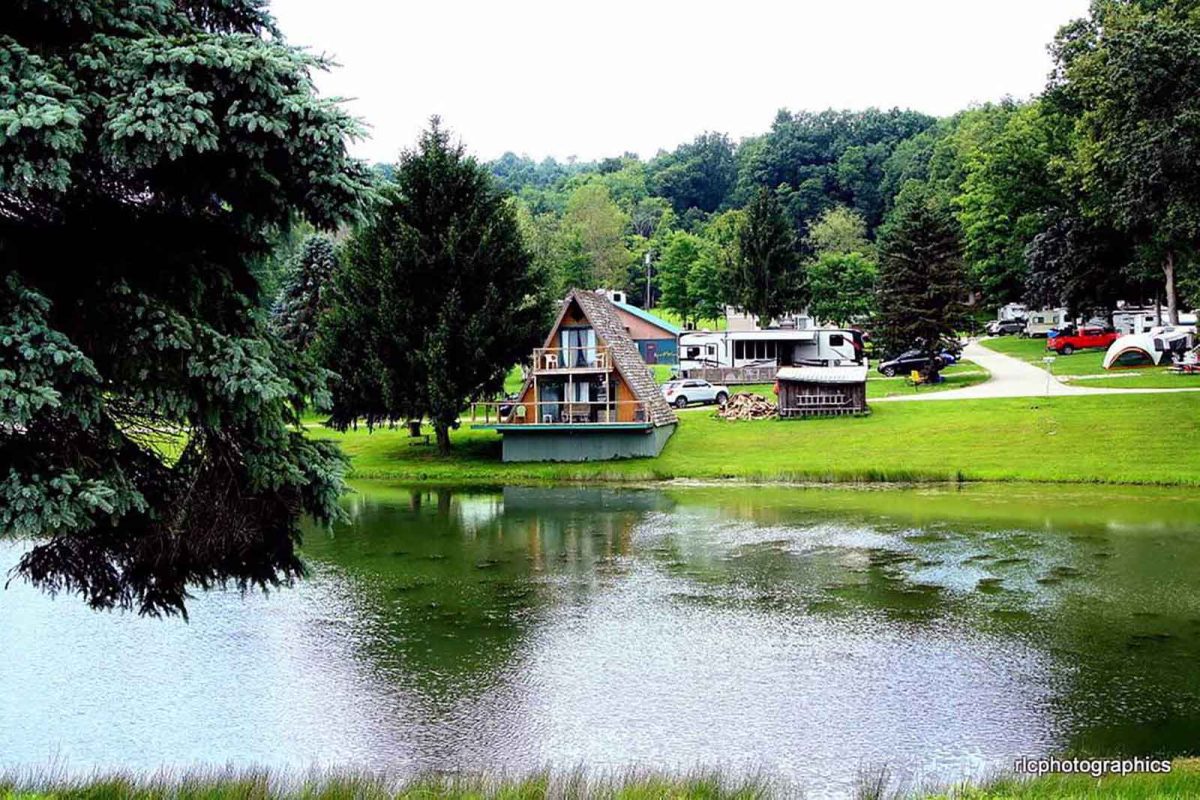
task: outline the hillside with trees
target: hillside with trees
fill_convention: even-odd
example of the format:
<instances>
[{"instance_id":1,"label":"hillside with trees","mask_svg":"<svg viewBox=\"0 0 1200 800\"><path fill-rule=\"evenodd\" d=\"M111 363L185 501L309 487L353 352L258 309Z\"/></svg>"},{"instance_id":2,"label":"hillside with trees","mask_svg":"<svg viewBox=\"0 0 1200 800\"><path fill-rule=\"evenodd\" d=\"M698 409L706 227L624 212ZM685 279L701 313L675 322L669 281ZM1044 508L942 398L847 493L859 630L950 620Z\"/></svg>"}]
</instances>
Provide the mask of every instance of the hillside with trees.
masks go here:
<instances>
[{"instance_id":1,"label":"hillside with trees","mask_svg":"<svg viewBox=\"0 0 1200 800\"><path fill-rule=\"evenodd\" d=\"M875 311L878 237L909 198L919 196L946 209L963 247L964 287L979 314L1013 301L1040 307L1064 305L1076 314L1107 314L1116 300L1165 304L1169 315L1200 304L1200 270L1195 252L1200 221L1194 106L1200 90L1200 25L1187 3L1150 4L1104 0L1087 17L1064 26L1050 47L1056 63L1043 95L1022 101L1006 98L939 119L907 109L780 111L764 134L736 142L720 132L703 132L693 140L644 160L630 153L589 163L536 160L510 152L487 165L499 184L514 195L526 240L557 292L572 284L625 290L638 305L666 308L682 319L703 325L727 303L740 306L747 296L734 243L746 211L766 189L789 222L802 281L779 285L777 300L788 306L798 284L818 318L841 323L869 320Z\"/></svg>"}]
</instances>

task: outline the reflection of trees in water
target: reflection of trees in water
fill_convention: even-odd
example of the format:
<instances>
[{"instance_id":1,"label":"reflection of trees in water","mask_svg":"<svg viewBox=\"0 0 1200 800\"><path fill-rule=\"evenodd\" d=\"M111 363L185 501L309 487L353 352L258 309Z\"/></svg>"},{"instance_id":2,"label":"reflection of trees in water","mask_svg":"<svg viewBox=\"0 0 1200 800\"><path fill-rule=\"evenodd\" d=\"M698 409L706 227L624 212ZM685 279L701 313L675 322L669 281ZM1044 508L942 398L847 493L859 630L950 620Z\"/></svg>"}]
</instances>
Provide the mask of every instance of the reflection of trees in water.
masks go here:
<instances>
[{"instance_id":1,"label":"reflection of trees in water","mask_svg":"<svg viewBox=\"0 0 1200 800\"><path fill-rule=\"evenodd\" d=\"M1095 753L1185 753L1200 740L1200 552L1200 526L1186 523L1173 508L1148 503L1133 509L1127 488L1107 514L1106 490L1097 489L1095 504L1066 510L1057 507L1060 492L1022 490L1016 508L989 497L987 508L955 509L948 498L921 492L852 494L753 489L671 491L511 488L484 494L425 491L351 500L356 525L313 537L306 553L358 577L374 609L362 644L372 663L434 704L449 704L500 685L551 608L585 604L638 560L680 580L676 601L749 606L766 615L820 615L870 625L915 626L957 637L979 634L1035 648L1055 664L1052 712L1066 736L1064 747Z\"/></svg>"},{"instance_id":2,"label":"reflection of trees in water","mask_svg":"<svg viewBox=\"0 0 1200 800\"><path fill-rule=\"evenodd\" d=\"M971 630L1016 641L1046 653L1055 665L1052 709L1065 733L1064 748L1089 753L1194 754L1200 738L1200 591L1200 521L1180 519L1177 509L1113 502L1099 489L1095 505L1077 514L1057 506L1056 491L1043 491L1038 509L1026 488L1021 509L1000 509L991 522L977 508L949 523L912 495L881 510L879 492L868 498L869 511L843 507L820 510L811 495L793 504L770 496L756 509L747 494L737 497L680 497L674 527L651 553L667 568L696 582L710 602L755 603L764 609L862 618L868 624L898 623ZM695 534L706 529L719 531L714 537ZM845 492L831 498L846 505ZM1115 494L1127 500L1127 488Z\"/></svg>"},{"instance_id":3,"label":"reflection of trees in water","mask_svg":"<svg viewBox=\"0 0 1200 800\"><path fill-rule=\"evenodd\" d=\"M311 531L304 548L307 557L335 565L356 579L373 611L363 622L362 647L374 666L398 684L411 687L434 706L447 706L492 688L501 681L547 609L554 603L579 601L620 570L621 556L630 555L633 531L643 514L642 505L614 492L522 490L475 494L441 490L391 491L381 500L364 491L347 500L352 524L336 526L329 535Z\"/></svg>"}]
</instances>

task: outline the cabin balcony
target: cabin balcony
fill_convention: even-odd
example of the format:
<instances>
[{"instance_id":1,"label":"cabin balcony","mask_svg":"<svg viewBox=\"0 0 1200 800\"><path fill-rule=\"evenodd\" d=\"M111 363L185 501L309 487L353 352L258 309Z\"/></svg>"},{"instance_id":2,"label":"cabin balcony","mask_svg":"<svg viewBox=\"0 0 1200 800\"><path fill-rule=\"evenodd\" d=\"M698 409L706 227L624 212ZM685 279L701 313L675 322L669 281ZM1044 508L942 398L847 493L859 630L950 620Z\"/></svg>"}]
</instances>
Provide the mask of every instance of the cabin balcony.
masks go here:
<instances>
[{"instance_id":1,"label":"cabin balcony","mask_svg":"<svg viewBox=\"0 0 1200 800\"><path fill-rule=\"evenodd\" d=\"M612 371L612 358L608 346L604 345L589 346L536 348L533 352L533 373L540 375L558 375L600 373Z\"/></svg>"},{"instance_id":2,"label":"cabin balcony","mask_svg":"<svg viewBox=\"0 0 1200 800\"><path fill-rule=\"evenodd\" d=\"M562 428L647 427L649 423L647 404L639 400L594 401L492 402L477 402L472 404L470 421L473 427L521 426L545 428Z\"/></svg>"}]
</instances>

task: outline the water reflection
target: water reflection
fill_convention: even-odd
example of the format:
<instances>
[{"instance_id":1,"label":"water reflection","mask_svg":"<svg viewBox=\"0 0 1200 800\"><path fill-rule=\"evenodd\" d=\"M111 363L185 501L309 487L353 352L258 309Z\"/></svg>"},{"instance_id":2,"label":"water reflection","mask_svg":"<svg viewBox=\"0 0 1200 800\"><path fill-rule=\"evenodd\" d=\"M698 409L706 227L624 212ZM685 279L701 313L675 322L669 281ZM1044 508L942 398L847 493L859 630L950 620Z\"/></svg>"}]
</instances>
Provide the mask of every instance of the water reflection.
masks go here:
<instances>
[{"instance_id":1,"label":"water reflection","mask_svg":"<svg viewBox=\"0 0 1200 800\"><path fill-rule=\"evenodd\" d=\"M196 598L191 626L90 613L69 599L52 602L19 586L0 598L0 644L23 657L0 665L0 749L11 763L39 762L55 752L79 767L233 761L289 765L354 763L393 768L688 767L702 763L773 772L817 792L845 791L861 767L886 763L912 780L960 778L1049 751L1182 755L1200 742L1200 573L1200 502L1163 490L1045 489L1018 487L885 491L694 487L667 490L521 489L473 492L365 486L347 501L352 523L308 532L305 548L314 579L268 598L219 593ZM16 547L0 550L3 567L16 561Z\"/></svg>"}]
</instances>

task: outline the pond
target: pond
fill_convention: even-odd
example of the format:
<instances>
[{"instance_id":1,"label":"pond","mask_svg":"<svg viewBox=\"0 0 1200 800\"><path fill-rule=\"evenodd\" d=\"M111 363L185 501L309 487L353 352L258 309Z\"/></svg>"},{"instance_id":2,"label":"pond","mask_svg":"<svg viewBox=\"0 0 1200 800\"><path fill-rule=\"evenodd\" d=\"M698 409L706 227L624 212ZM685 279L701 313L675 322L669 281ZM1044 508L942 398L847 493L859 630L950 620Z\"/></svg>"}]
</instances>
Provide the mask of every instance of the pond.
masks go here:
<instances>
[{"instance_id":1,"label":"pond","mask_svg":"<svg viewBox=\"0 0 1200 800\"><path fill-rule=\"evenodd\" d=\"M1192 491L1145 488L982 486L895 489L701 486L646 489L524 488L461 491L361 485L347 501L350 522L307 532L304 549L312 578L267 596L224 591L196 596L190 623L92 612L72 597L48 598L15 581L0 596L0 767L55 765L72 770L231 763L289 768L355 764L395 771L713 766L771 776L817 795L845 793L860 773L885 765L910 786L988 774L1024 757L1049 753L1178 755L1195 752L1200 736L1200 502ZM0 568L11 569L21 546L0 545Z\"/></svg>"}]
</instances>

